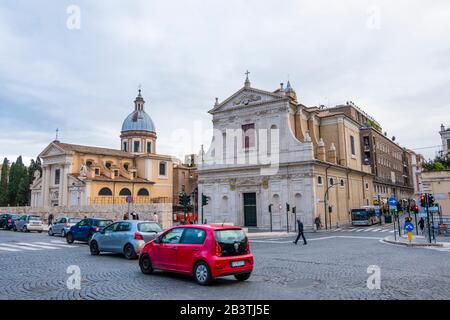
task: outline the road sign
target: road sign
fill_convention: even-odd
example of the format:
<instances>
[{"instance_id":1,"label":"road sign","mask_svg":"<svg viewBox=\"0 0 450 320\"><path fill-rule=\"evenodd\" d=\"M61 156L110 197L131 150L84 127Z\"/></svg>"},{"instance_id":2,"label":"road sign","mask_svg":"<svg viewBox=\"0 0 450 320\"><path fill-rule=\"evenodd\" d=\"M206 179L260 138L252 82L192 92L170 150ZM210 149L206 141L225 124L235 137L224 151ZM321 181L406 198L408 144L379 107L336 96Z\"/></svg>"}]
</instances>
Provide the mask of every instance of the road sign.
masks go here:
<instances>
[{"instance_id":1,"label":"road sign","mask_svg":"<svg viewBox=\"0 0 450 320\"><path fill-rule=\"evenodd\" d=\"M429 213L438 213L439 211L439 207L435 206L433 207L429 207Z\"/></svg>"},{"instance_id":2,"label":"road sign","mask_svg":"<svg viewBox=\"0 0 450 320\"><path fill-rule=\"evenodd\" d=\"M390 205L389 207L391 211L395 211L393 212L397 211L397 206L395 205Z\"/></svg>"},{"instance_id":3,"label":"road sign","mask_svg":"<svg viewBox=\"0 0 450 320\"><path fill-rule=\"evenodd\" d=\"M396 206L397 204L397 199L393 197L389 198L388 202L390 206Z\"/></svg>"},{"instance_id":4,"label":"road sign","mask_svg":"<svg viewBox=\"0 0 450 320\"><path fill-rule=\"evenodd\" d=\"M412 232L414 229L414 227L412 223L411 222L407 222L406 224L405 222L405 226L404 228L406 232Z\"/></svg>"},{"instance_id":5,"label":"road sign","mask_svg":"<svg viewBox=\"0 0 450 320\"><path fill-rule=\"evenodd\" d=\"M131 196L127 196L126 199L127 204L128 203L132 203L133 201L133 197Z\"/></svg>"}]
</instances>

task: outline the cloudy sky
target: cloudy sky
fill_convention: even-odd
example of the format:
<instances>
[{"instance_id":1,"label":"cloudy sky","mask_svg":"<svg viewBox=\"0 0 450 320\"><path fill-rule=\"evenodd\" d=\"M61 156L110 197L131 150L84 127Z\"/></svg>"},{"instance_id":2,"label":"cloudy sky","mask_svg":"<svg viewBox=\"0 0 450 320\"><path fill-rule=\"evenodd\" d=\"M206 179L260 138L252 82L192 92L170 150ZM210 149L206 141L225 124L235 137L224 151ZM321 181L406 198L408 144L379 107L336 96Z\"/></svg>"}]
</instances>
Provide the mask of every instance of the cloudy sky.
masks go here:
<instances>
[{"instance_id":1,"label":"cloudy sky","mask_svg":"<svg viewBox=\"0 0 450 320\"><path fill-rule=\"evenodd\" d=\"M289 77L301 103L311 106L321 104L332 105L353 101L380 122L389 136L396 136L401 145L413 149L440 145L439 124L450 125L450 4L447 0L421 1L340 1L182 0L164 1L142 0L70 0L0 1L0 156L34 158L55 136L55 129L59 128L61 142L120 148L119 136L122 121L133 109L133 101L140 83L147 103L146 109L155 122L158 133L158 152L181 157L185 153L198 151L202 143L208 144L211 119L207 112L214 103L214 98L225 99L243 85L245 71L249 69L252 86L273 91ZM417 149L428 158L434 156L436 148Z\"/></svg>"}]
</instances>

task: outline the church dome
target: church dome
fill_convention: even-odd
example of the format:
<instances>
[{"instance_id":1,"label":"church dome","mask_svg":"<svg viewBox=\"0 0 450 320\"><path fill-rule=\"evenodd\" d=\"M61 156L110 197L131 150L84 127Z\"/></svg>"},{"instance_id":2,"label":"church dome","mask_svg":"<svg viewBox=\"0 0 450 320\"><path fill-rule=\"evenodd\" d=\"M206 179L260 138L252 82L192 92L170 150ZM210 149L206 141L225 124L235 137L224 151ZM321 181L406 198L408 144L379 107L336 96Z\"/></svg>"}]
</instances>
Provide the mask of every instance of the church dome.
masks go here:
<instances>
[{"instance_id":1,"label":"church dome","mask_svg":"<svg viewBox=\"0 0 450 320\"><path fill-rule=\"evenodd\" d=\"M155 126L153 121L149 115L145 112L144 107L145 102L141 95L141 90L139 90L139 94L135 101L135 110L130 114L127 117L124 121L122 127L122 132L135 131L139 131L156 132Z\"/></svg>"}]
</instances>

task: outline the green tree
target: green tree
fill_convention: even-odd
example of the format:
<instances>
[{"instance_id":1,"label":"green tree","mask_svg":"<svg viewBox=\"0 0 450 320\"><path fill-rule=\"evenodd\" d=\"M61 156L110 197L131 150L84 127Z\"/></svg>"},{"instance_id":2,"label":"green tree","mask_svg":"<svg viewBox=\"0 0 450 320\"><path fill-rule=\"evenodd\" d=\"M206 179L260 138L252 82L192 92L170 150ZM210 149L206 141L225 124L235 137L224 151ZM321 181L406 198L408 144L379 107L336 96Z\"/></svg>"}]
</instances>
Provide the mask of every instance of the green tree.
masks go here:
<instances>
[{"instance_id":1,"label":"green tree","mask_svg":"<svg viewBox=\"0 0 450 320\"><path fill-rule=\"evenodd\" d=\"M35 179L34 177L35 171L39 171L42 176L42 170L40 158L38 157L36 160L36 161L32 159L29 167L28 168L28 178L31 186Z\"/></svg>"},{"instance_id":2,"label":"green tree","mask_svg":"<svg viewBox=\"0 0 450 320\"><path fill-rule=\"evenodd\" d=\"M20 183L23 177L26 176L28 177L28 172L26 167L23 163L21 156L19 156L16 161L12 163L9 173L9 178L7 190L8 200L8 204L11 206L17 206L17 195Z\"/></svg>"},{"instance_id":3,"label":"green tree","mask_svg":"<svg viewBox=\"0 0 450 320\"><path fill-rule=\"evenodd\" d=\"M25 175L23 175L19 183L17 191L16 201L16 205L19 206L24 206L28 205L29 199L30 186L28 174Z\"/></svg>"},{"instance_id":4,"label":"green tree","mask_svg":"<svg viewBox=\"0 0 450 320\"><path fill-rule=\"evenodd\" d=\"M7 158L5 156L3 163L1 172L0 183L0 206L7 206L8 202L8 194L7 194L9 170L9 162Z\"/></svg>"}]
</instances>

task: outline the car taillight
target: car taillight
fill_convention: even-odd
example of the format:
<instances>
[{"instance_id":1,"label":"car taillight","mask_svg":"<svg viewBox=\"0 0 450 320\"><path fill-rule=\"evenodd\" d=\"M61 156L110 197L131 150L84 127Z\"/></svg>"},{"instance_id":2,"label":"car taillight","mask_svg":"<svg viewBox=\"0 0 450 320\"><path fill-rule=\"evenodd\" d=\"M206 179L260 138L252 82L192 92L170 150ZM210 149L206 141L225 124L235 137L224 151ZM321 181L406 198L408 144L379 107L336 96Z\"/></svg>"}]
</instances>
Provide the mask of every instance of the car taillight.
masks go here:
<instances>
[{"instance_id":1,"label":"car taillight","mask_svg":"<svg viewBox=\"0 0 450 320\"><path fill-rule=\"evenodd\" d=\"M68 223L64 224L67 226L65 227L70 227L70 224Z\"/></svg>"},{"instance_id":2,"label":"car taillight","mask_svg":"<svg viewBox=\"0 0 450 320\"><path fill-rule=\"evenodd\" d=\"M215 255L217 256L221 256L222 250L221 246L216 242L215 251Z\"/></svg>"},{"instance_id":3,"label":"car taillight","mask_svg":"<svg viewBox=\"0 0 450 320\"><path fill-rule=\"evenodd\" d=\"M95 232L98 232L99 231L99 227L94 227L91 229Z\"/></svg>"},{"instance_id":4,"label":"car taillight","mask_svg":"<svg viewBox=\"0 0 450 320\"><path fill-rule=\"evenodd\" d=\"M135 232L134 237L135 240L142 240L143 242L144 238L143 235L141 233L137 232Z\"/></svg>"},{"instance_id":5,"label":"car taillight","mask_svg":"<svg viewBox=\"0 0 450 320\"><path fill-rule=\"evenodd\" d=\"M8 219L7 223L10 224L12 223L12 219Z\"/></svg>"}]
</instances>

